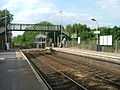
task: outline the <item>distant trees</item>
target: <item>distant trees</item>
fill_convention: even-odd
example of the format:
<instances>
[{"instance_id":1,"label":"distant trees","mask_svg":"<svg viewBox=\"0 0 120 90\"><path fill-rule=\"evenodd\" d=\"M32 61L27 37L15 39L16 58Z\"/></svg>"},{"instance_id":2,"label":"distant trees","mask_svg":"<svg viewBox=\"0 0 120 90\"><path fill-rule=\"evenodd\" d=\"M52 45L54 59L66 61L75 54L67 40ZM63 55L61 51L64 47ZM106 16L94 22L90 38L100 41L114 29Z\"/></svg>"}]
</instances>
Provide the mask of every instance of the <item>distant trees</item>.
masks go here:
<instances>
[{"instance_id":1,"label":"distant trees","mask_svg":"<svg viewBox=\"0 0 120 90\"><path fill-rule=\"evenodd\" d=\"M40 32L36 31L37 32L33 31L26 31L22 34L24 35L20 35L18 36L13 38L13 42L15 46L16 45L29 48L30 47L31 47L35 38L38 34L44 34L44 32ZM54 25L52 23L45 21L38 23L40 25L47 25L45 26L50 25ZM32 30L34 26L35 27L37 26L35 25L32 27L30 27L28 28L27 26L26 30L32 28ZM48 36L51 37L53 37L51 35L52 33L49 34L48 32Z\"/></svg>"},{"instance_id":2,"label":"distant trees","mask_svg":"<svg viewBox=\"0 0 120 90\"><path fill-rule=\"evenodd\" d=\"M67 32L69 36L72 36L72 34L77 34L77 36L81 37L82 40L93 39L95 38L95 34L92 32L96 30L97 29L92 29L88 27L86 26L88 25L83 25L79 23L77 24L70 25L70 24L66 26L65 30L66 34ZM112 27L99 27L100 33L100 35L112 35L113 37L113 41L118 40L120 40L120 27L116 26Z\"/></svg>"},{"instance_id":3,"label":"distant trees","mask_svg":"<svg viewBox=\"0 0 120 90\"><path fill-rule=\"evenodd\" d=\"M7 10L0 10L0 27L5 25L5 19L6 18L7 18L7 24L9 24L13 19L13 15ZM5 17L5 13L6 11L6 16L7 17Z\"/></svg>"},{"instance_id":4,"label":"distant trees","mask_svg":"<svg viewBox=\"0 0 120 90\"><path fill-rule=\"evenodd\" d=\"M112 35L113 37L113 41L118 40L120 40L120 27L116 26L112 27L114 28L106 27L100 27L99 30L101 31L101 35Z\"/></svg>"},{"instance_id":5,"label":"distant trees","mask_svg":"<svg viewBox=\"0 0 120 90\"><path fill-rule=\"evenodd\" d=\"M78 36L81 37L82 41L83 40L94 38L94 35L92 31L89 27L86 26L88 25L83 25L79 23L77 24L70 25L70 24L66 26L65 30L66 34L67 32L70 37L74 34L77 34L77 38Z\"/></svg>"},{"instance_id":6,"label":"distant trees","mask_svg":"<svg viewBox=\"0 0 120 90\"><path fill-rule=\"evenodd\" d=\"M69 36L70 37L74 34L78 35L77 36L77 37L81 37L81 40L86 40L84 41L89 40L96 39L95 35L93 31L97 29L92 29L88 27L86 26L88 25L83 25L79 23L74 23L76 24L72 24L66 25L66 27L64 29L63 33ZM27 47L32 44L35 37L37 35L41 33L41 34L45 34L41 32L37 32L25 31L23 35L15 37L13 40L13 42L17 45L27 46ZM112 35L113 37L113 42L116 40L120 40L120 27L115 26L116 27L111 28L109 27L101 27L99 28L100 32L100 35ZM57 37L60 37L61 33L59 32L54 34L54 32L50 32L46 34L48 35L46 36L50 39L51 37L52 41L52 42L57 41ZM41 25L53 25L52 23L45 21L38 23ZM33 27L28 27L31 28Z\"/></svg>"}]
</instances>

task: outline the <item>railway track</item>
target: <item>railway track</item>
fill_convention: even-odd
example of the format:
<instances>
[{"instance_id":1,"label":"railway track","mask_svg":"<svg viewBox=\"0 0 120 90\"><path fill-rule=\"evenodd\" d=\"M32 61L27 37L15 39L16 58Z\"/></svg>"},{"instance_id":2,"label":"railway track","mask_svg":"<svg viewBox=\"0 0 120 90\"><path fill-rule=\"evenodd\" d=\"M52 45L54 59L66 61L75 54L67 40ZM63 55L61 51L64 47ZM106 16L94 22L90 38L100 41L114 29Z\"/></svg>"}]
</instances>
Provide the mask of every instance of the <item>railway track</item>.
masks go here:
<instances>
[{"instance_id":1,"label":"railway track","mask_svg":"<svg viewBox=\"0 0 120 90\"><path fill-rule=\"evenodd\" d=\"M88 73L92 73L92 75L98 78L103 80L108 83L112 84L118 87L119 89L120 87L120 77L119 76L117 77L111 73L99 70L95 67L90 65L87 65L89 69L85 71L88 71ZM70 59L69 59L65 57L64 58L60 56L55 55L51 56L53 55L50 56L46 56L49 58L51 58L58 61L60 63L65 64L65 62L61 62L63 59L65 61L66 59L66 65L69 65L67 64L69 60L69 63L70 61L73 66L72 67L73 69L76 65L78 67L74 69L81 68L81 66L86 66L86 64L82 63L81 62Z\"/></svg>"},{"instance_id":2,"label":"railway track","mask_svg":"<svg viewBox=\"0 0 120 90\"><path fill-rule=\"evenodd\" d=\"M67 66L71 68L79 70L77 69L79 68L85 70L85 72L89 73L90 75L91 76L95 78L95 79L99 81L100 79L99 85L95 84L96 87L99 87L101 84L101 88L102 86L101 82L103 83L103 87L105 85L109 88L107 89L102 88L100 89L94 89L90 87L93 87L93 84L92 86L88 86L90 85L88 84L85 85L86 80L82 79L81 79L80 83L72 74L72 72L66 71L68 72L64 71L60 71L58 70L54 67L50 65L44 66L45 65L40 65L42 66L38 68L40 69L41 67L43 70L40 70L42 71L46 71L46 73L43 73L44 78L46 79L49 84L50 82L50 84L54 89L55 90L87 90L88 87L88 90L119 90L120 86L120 78L113 75L107 72L104 72L99 70L93 66L90 66L79 62L80 61L74 61L76 60L69 59L65 57L61 57L56 55L48 55L44 53L39 52L35 54L34 55L29 53L29 55L27 55L31 60L31 58L35 59L39 59L39 57L43 56L50 59L58 62L63 65ZM63 77L62 78L61 80L61 76L63 76L64 76L64 80ZM115 87L116 88L111 88L111 86ZM44 70L45 67L48 70ZM91 78L89 79L88 77L88 80L92 80ZM87 67L87 69L83 68L86 67ZM72 88L73 89L68 89L68 88ZM39 61L36 63L40 63ZM94 81L95 81L94 79L93 82Z\"/></svg>"},{"instance_id":3,"label":"railway track","mask_svg":"<svg viewBox=\"0 0 120 90\"><path fill-rule=\"evenodd\" d=\"M26 54L24 51L24 53L28 58L32 64L37 70L38 72L39 70L38 74L39 72L47 82L49 84L50 90L51 90L52 87L52 90L89 90L83 86L75 81L65 74L57 70L53 67L49 65L44 65L39 63L34 62L34 59L37 59L35 55L31 54L26 53L28 54ZM41 66L39 68L37 65L38 64Z\"/></svg>"}]
</instances>

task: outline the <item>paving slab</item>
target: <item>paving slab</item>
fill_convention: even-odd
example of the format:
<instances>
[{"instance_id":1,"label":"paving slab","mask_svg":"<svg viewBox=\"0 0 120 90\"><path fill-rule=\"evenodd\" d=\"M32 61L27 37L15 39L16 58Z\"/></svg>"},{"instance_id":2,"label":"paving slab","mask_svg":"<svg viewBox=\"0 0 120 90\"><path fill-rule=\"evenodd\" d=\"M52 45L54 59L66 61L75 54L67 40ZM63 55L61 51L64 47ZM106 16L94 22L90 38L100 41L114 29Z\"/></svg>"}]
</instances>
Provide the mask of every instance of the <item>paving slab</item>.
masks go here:
<instances>
[{"instance_id":1,"label":"paving slab","mask_svg":"<svg viewBox=\"0 0 120 90\"><path fill-rule=\"evenodd\" d=\"M17 58L16 56L16 52L14 51L10 52L0 52L0 90L48 90L47 86L46 86L42 80L43 79L39 80L37 79L31 68L26 60L22 58Z\"/></svg>"},{"instance_id":2,"label":"paving slab","mask_svg":"<svg viewBox=\"0 0 120 90\"><path fill-rule=\"evenodd\" d=\"M95 58L107 61L118 64L120 64L120 54L116 53L118 54L113 53L101 52L86 50L74 48L52 48L57 51L64 52L72 54L85 56L88 57Z\"/></svg>"}]
</instances>

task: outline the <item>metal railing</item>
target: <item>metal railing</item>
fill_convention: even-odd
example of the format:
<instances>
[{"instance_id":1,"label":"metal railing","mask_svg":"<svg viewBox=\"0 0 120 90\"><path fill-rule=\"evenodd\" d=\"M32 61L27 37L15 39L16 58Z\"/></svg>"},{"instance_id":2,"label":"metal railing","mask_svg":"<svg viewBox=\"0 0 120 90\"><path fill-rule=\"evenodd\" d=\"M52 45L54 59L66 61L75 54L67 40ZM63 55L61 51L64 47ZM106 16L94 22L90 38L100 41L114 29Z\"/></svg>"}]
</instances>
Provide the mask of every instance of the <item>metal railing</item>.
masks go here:
<instances>
[{"instance_id":1,"label":"metal railing","mask_svg":"<svg viewBox=\"0 0 120 90\"><path fill-rule=\"evenodd\" d=\"M10 24L7 26L7 30L10 31L44 31L48 32L51 31L55 31L56 32L61 30L61 26L59 25L47 25L33 24Z\"/></svg>"}]
</instances>

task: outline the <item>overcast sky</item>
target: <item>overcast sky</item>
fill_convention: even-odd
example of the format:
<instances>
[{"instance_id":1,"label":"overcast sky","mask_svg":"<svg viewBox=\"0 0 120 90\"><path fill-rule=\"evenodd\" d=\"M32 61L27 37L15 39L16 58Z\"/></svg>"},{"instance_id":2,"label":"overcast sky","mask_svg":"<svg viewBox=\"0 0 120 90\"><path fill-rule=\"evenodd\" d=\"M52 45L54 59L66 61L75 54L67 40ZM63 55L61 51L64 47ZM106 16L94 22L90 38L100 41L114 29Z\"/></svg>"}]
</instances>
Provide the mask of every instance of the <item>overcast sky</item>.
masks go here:
<instances>
[{"instance_id":1,"label":"overcast sky","mask_svg":"<svg viewBox=\"0 0 120 90\"><path fill-rule=\"evenodd\" d=\"M50 21L56 24L60 24L60 23L64 24L68 24L76 22L80 22L80 23L89 25L90 26L95 26L95 22L93 22L89 19L93 18L97 18L96 19L101 26L119 25L120 21L120 11L119 13L120 5L120 0L1 0L0 3L0 9L4 9L6 8L14 15L14 19L13 22L16 23L36 23L42 21ZM63 11L62 16L60 15L60 11ZM17 35L19 33L17 33L13 35Z\"/></svg>"}]
</instances>

